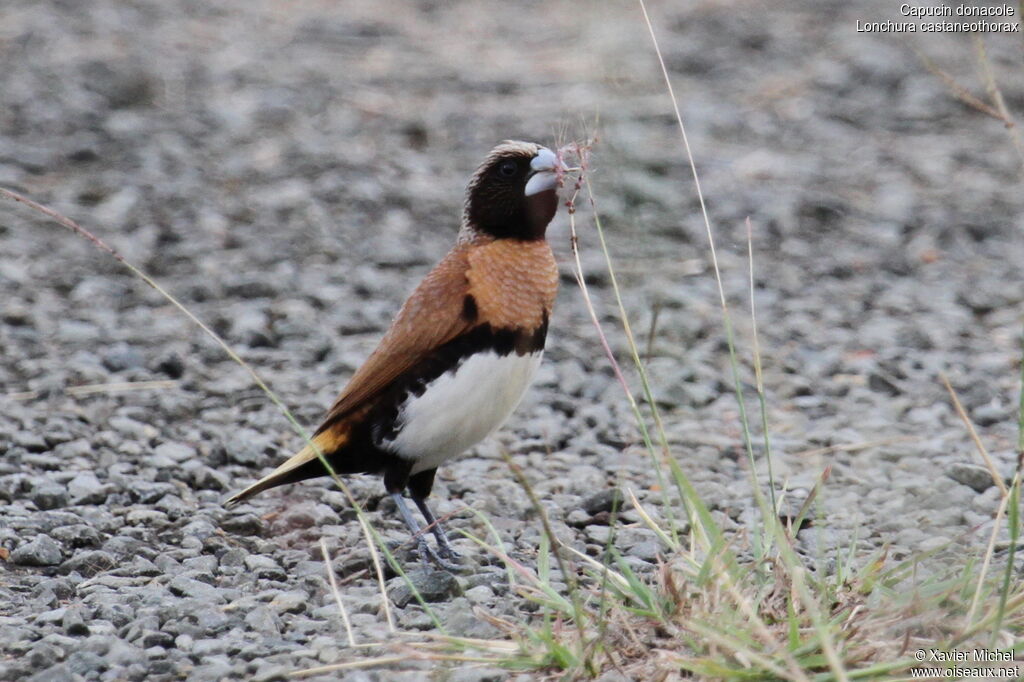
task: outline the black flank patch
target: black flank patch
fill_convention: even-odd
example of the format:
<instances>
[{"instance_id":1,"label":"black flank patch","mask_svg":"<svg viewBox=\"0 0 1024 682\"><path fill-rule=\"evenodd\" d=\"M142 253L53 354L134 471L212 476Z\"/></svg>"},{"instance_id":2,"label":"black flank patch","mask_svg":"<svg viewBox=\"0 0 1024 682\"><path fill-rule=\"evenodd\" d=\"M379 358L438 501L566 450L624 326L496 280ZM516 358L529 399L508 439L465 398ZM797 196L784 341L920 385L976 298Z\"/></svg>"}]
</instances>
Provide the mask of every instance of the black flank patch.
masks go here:
<instances>
[{"instance_id":1,"label":"black flank patch","mask_svg":"<svg viewBox=\"0 0 1024 682\"><path fill-rule=\"evenodd\" d=\"M462 317L467 321L471 323L476 321L478 317L478 308L475 299L472 294L468 294L464 297L462 312Z\"/></svg>"},{"instance_id":2,"label":"black flank patch","mask_svg":"<svg viewBox=\"0 0 1024 682\"><path fill-rule=\"evenodd\" d=\"M372 429L374 445L380 447L383 442L394 439L402 426L398 418L399 407L410 396L421 396L432 382L447 372L456 369L463 360L478 352L492 351L502 356L514 353L521 356L540 351L544 348L547 329L547 315L544 323L535 330L506 328L496 329L487 324L480 325L442 346L391 384L381 396L377 407L368 417L367 422L374 425Z\"/></svg>"}]
</instances>

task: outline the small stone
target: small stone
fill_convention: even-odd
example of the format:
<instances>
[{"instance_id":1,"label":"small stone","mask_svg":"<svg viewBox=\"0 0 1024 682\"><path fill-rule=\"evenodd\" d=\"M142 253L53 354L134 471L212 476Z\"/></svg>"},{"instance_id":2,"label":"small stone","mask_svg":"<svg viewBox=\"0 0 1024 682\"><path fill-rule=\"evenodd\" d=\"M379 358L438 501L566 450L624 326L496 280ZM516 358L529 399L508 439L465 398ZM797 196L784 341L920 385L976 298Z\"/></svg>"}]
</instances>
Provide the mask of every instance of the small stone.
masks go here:
<instances>
[{"instance_id":1,"label":"small stone","mask_svg":"<svg viewBox=\"0 0 1024 682\"><path fill-rule=\"evenodd\" d=\"M113 639L107 652L104 656L108 662L114 665L126 666L141 659L142 652L138 648L119 639Z\"/></svg>"},{"instance_id":2,"label":"small stone","mask_svg":"<svg viewBox=\"0 0 1024 682\"><path fill-rule=\"evenodd\" d=\"M196 450L192 447L181 443L169 442L158 445L153 451L155 455L166 457L175 462L180 463L195 459L197 455Z\"/></svg>"},{"instance_id":3,"label":"small stone","mask_svg":"<svg viewBox=\"0 0 1024 682\"><path fill-rule=\"evenodd\" d=\"M154 365L154 369L166 375L172 379L178 379L182 377L185 370L185 366L181 357L176 353L172 352L158 359Z\"/></svg>"},{"instance_id":4,"label":"small stone","mask_svg":"<svg viewBox=\"0 0 1024 682\"><path fill-rule=\"evenodd\" d=\"M174 647L174 637L169 633L156 630L151 630L143 633L141 639L142 646L146 649L150 649L154 647L160 647L165 649Z\"/></svg>"},{"instance_id":5,"label":"small stone","mask_svg":"<svg viewBox=\"0 0 1024 682\"><path fill-rule=\"evenodd\" d=\"M61 563L63 556L60 546L48 536L41 535L28 542L17 547L10 555L11 562L16 564L30 566L53 566Z\"/></svg>"},{"instance_id":6,"label":"small stone","mask_svg":"<svg viewBox=\"0 0 1024 682\"><path fill-rule=\"evenodd\" d=\"M20 431L14 434L13 441L15 445L23 448L29 452L37 453L49 450L49 447L42 435L29 431Z\"/></svg>"},{"instance_id":7,"label":"small stone","mask_svg":"<svg viewBox=\"0 0 1024 682\"><path fill-rule=\"evenodd\" d=\"M67 485L68 493L73 504L99 504L105 501L107 494L107 489L92 472L81 472L74 477Z\"/></svg>"},{"instance_id":8,"label":"small stone","mask_svg":"<svg viewBox=\"0 0 1024 682\"><path fill-rule=\"evenodd\" d=\"M126 437L130 439L142 442L147 441L157 435L156 430L151 426L132 418L125 416L116 416L109 419L108 423L109 427Z\"/></svg>"},{"instance_id":9,"label":"small stone","mask_svg":"<svg viewBox=\"0 0 1024 682\"><path fill-rule=\"evenodd\" d=\"M116 345L105 352L102 358L102 363L105 368L112 372L116 372L124 370L143 366L144 359L141 353L135 348L122 343Z\"/></svg>"},{"instance_id":10,"label":"small stone","mask_svg":"<svg viewBox=\"0 0 1024 682\"><path fill-rule=\"evenodd\" d=\"M591 520L592 516L582 509L572 509L565 515L565 523L571 527L580 528L585 527Z\"/></svg>"},{"instance_id":11,"label":"small stone","mask_svg":"<svg viewBox=\"0 0 1024 682\"><path fill-rule=\"evenodd\" d=\"M203 632L216 633L225 630L231 623L231 619L221 610L217 608L207 608L193 614L196 620L196 624Z\"/></svg>"},{"instance_id":12,"label":"small stone","mask_svg":"<svg viewBox=\"0 0 1024 682\"><path fill-rule=\"evenodd\" d=\"M43 612L35 616L35 622L41 624L55 624L62 623L67 611L67 607L62 607Z\"/></svg>"},{"instance_id":13,"label":"small stone","mask_svg":"<svg viewBox=\"0 0 1024 682\"><path fill-rule=\"evenodd\" d=\"M263 523L256 515L249 513L239 515L226 518L221 522L221 528L226 532L238 535L257 535L263 531Z\"/></svg>"},{"instance_id":14,"label":"small stone","mask_svg":"<svg viewBox=\"0 0 1024 682\"><path fill-rule=\"evenodd\" d=\"M244 560L246 568L258 578L262 578L271 580L282 581L287 580L287 574L274 560L269 557L261 555L249 555Z\"/></svg>"},{"instance_id":15,"label":"small stone","mask_svg":"<svg viewBox=\"0 0 1024 682\"><path fill-rule=\"evenodd\" d=\"M66 578L45 578L38 581L33 590L33 595L40 591L47 590L51 592L60 600L66 600L71 598L75 592L75 588L71 581Z\"/></svg>"},{"instance_id":16,"label":"small stone","mask_svg":"<svg viewBox=\"0 0 1024 682\"><path fill-rule=\"evenodd\" d=\"M953 542L948 538L937 536L927 538L919 543L915 550L922 552L930 552L942 549L950 546Z\"/></svg>"},{"instance_id":17,"label":"small stone","mask_svg":"<svg viewBox=\"0 0 1024 682\"><path fill-rule=\"evenodd\" d=\"M463 668L454 669L445 678L447 682L500 682L508 678L508 671L500 668L473 668L465 667Z\"/></svg>"},{"instance_id":18,"label":"small stone","mask_svg":"<svg viewBox=\"0 0 1024 682\"><path fill-rule=\"evenodd\" d=\"M427 569L408 572L407 576L425 602L437 602L444 601L458 594L460 590L456 577L449 572L440 570ZM401 609L416 599L405 578L398 577L391 580L388 593L393 602Z\"/></svg>"},{"instance_id":19,"label":"small stone","mask_svg":"<svg viewBox=\"0 0 1024 682\"><path fill-rule=\"evenodd\" d=\"M79 605L77 606L68 607L65 611L62 623L65 632L70 636L80 637L89 635L90 631L86 623L90 616L84 607Z\"/></svg>"},{"instance_id":20,"label":"small stone","mask_svg":"<svg viewBox=\"0 0 1024 682\"><path fill-rule=\"evenodd\" d=\"M195 640L192 645L192 654L200 658L206 658L213 655L224 653L226 649L225 643L220 639L210 639L203 639Z\"/></svg>"},{"instance_id":21,"label":"small stone","mask_svg":"<svg viewBox=\"0 0 1024 682\"><path fill-rule=\"evenodd\" d=\"M280 665L261 665L257 671L249 678L254 682L282 682L288 679L290 673L295 672L291 667Z\"/></svg>"},{"instance_id":22,"label":"small stone","mask_svg":"<svg viewBox=\"0 0 1024 682\"><path fill-rule=\"evenodd\" d=\"M98 531L94 527L84 524L75 524L71 525L56 527L50 532L50 536L55 540L60 542L63 546L77 549L84 547L95 547L101 543L101 537Z\"/></svg>"},{"instance_id":23,"label":"small stone","mask_svg":"<svg viewBox=\"0 0 1024 682\"><path fill-rule=\"evenodd\" d=\"M963 463L958 463L953 465L947 475L954 480L961 484L969 487L979 493L983 492L995 484L991 475L987 468L979 465Z\"/></svg>"},{"instance_id":24,"label":"small stone","mask_svg":"<svg viewBox=\"0 0 1024 682\"><path fill-rule=\"evenodd\" d=\"M203 664L195 667L187 679L188 682L204 682L208 680L224 680L244 677L232 668L230 664L227 660L212 660L205 657L199 657Z\"/></svg>"},{"instance_id":25,"label":"small stone","mask_svg":"<svg viewBox=\"0 0 1024 682\"><path fill-rule=\"evenodd\" d=\"M180 496L176 495L168 494L159 499L154 505L156 509L165 513L172 519L176 519L181 517L192 511L192 508L183 501Z\"/></svg>"},{"instance_id":26,"label":"small stone","mask_svg":"<svg viewBox=\"0 0 1024 682\"><path fill-rule=\"evenodd\" d=\"M637 543L631 547L628 552L629 556L637 558L649 563L654 563L663 552L661 544L657 541L651 540Z\"/></svg>"},{"instance_id":27,"label":"small stone","mask_svg":"<svg viewBox=\"0 0 1024 682\"><path fill-rule=\"evenodd\" d=\"M582 504L584 511L590 515L593 516L601 512L611 512L615 503L616 496L618 498L617 507L621 512L624 506L624 497L620 489L614 488L611 489L603 490L585 499Z\"/></svg>"},{"instance_id":28,"label":"small stone","mask_svg":"<svg viewBox=\"0 0 1024 682\"><path fill-rule=\"evenodd\" d=\"M244 549L236 548L238 547L227 550L219 559L220 568L237 568L244 565L244 561L248 554Z\"/></svg>"},{"instance_id":29,"label":"small stone","mask_svg":"<svg viewBox=\"0 0 1024 682\"><path fill-rule=\"evenodd\" d=\"M1010 412L996 401L976 408L971 411L972 420L979 426L985 427L994 425L1007 420L1010 418Z\"/></svg>"},{"instance_id":30,"label":"small stone","mask_svg":"<svg viewBox=\"0 0 1024 682\"><path fill-rule=\"evenodd\" d=\"M52 426L54 427L49 427L43 435L48 446L52 447L72 441L73 437L70 432L60 426Z\"/></svg>"},{"instance_id":31,"label":"small stone","mask_svg":"<svg viewBox=\"0 0 1024 682\"><path fill-rule=\"evenodd\" d=\"M26 454L22 459L23 463L37 469L44 471L62 471L65 467L65 461L61 456L67 455L74 456L80 441L64 444L58 449L61 453L60 457L54 454Z\"/></svg>"},{"instance_id":32,"label":"small stone","mask_svg":"<svg viewBox=\"0 0 1024 682\"><path fill-rule=\"evenodd\" d=\"M130 525L139 525L154 528L158 528L167 525L168 521L168 516L163 512L152 509L134 509L128 513L125 517L126 522Z\"/></svg>"},{"instance_id":33,"label":"small stone","mask_svg":"<svg viewBox=\"0 0 1024 682\"><path fill-rule=\"evenodd\" d=\"M216 587L200 581L183 576L178 576L169 583L168 588L173 595L187 597L198 599L208 604L222 603L226 601L223 594Z\"/></svg>"},{"instance_id":34,"label":"small stone","mask_svg":"<svg viewBox=\"0 0 1024 682\"><path fill-rule=\"evenodd\" d=\"M65 657L67 652L60 648L50 643L41 642L35 645L29 652L28 659L33 668L42 668L51 665L56 661L60 661Z\"/></svg>"},{"instance_id":35,"label":"small stone","mask_svg":"<svg viewBox=\"0 0 1024 682\"><path fill-rule=\"evenodd\" d=\"M259 465L262 461L266 452L272 448L272 444L269 438L252 429L242 428L234 430L231 436L224 444L227 456L231 462L252 467Z\"/></svg>"},{"instance_id":36,"label":"small stone","mask_svg":"<svg viewBox=\"0 0 1024 682\"><path fill-rule=\"evenodd\" d=\"M453 600L451 607L452 611L445 620L445 627L453 636L486 639L498 638L502 635L494 625L482 619L474 613L467 599L458 597Z\"/></svg>"},{"instance_id":37,"label":"small stone","mask_svg":"<svg viewBox=\"0 0 1024 682\"><path fill-rule=\"evenodd\" d=\"M227 475L213 468L196 463L198 465L190 470L191 478L194 488L201 490L207 490L224 491L232 488L231 481Z\"/></svg>"},{"instance_id":38,"label":"small stone","mask_svg":"<svg viewBox=\"0 0 1024 682\"><path fill-rule=\"evenodd\" d=\"M611 534L611 528L608 526L590 525L585 527L584 532L588 540L593 543L602 546L606 545Z\"/></svg>"},{"instance_id":39,"label":"small stone","mask_svg":"<svg viewBox=\"0 0 1024 682\"><path fill-rule=\"evenodd\" d=\"M32 491L30 499L34 502L37 508L41 510L46 510L60 508L66 506L68 502L68 493L65 487L51 481L46 481L35 487Z\"/></svg>"},{"instance_id":40,"label":"small stone","mask_svg":"<svg viewBox=\"0 0 1024 682\"><path fill-rule=\"evenodd\" d=\"M130 492L137 497L139 502L145 504L152 504L166 494L174 491L175 487L171 484L162 482L136 481L132 487Z\"/></svg>"},{"instance_id":41,"label":"small stone","mask_svg":"<svg viewBox=\"0 0 1024 682\"><path fill-rule=\"evenodd\" d=\"M899 395L902 391L894 381L885 375L878 373L871 373L868 378L868 386L871 390L889 395L894 397Z\"/></svg>"},{"instance_id":42,"label":"small stone","mask_svg":"<svg viewBox=\"0 0 1024 682\"><path fill-rule=\"evenodd\" d=\"M298 591L280 592L270 603L269 606L279 612L296 613L302 613L306 608L309 602L309 596L304 592Z\"/></svg>"},{"instance_id":43,"label":"small stone","mask_svg":"<svg viewBox=\"0 0 1024 682\"><path fill-rule=\"evenodd\" d=\"M407 608L405 608L400 612L399 619L399 624L402 630L409 631L418 630L423 631L432 629L434 626L434 621L430 615L416 605L411 605Z\"/></svg>"},{"instance_id":44,"label":"small stone","mask_svg":"<svg viewBox=\"0 0 1024 682\"><path fill-rule=\"evenodd\" d=\"M181 563L184 569L206 575L211 575L216 571L218 564L218 560L216 556L208 555L203 555L186 559Z\"/></svg>"},{"instance_id":45,"label":"small stone","mask_svg":"<svg viewBox=\"0 0 1024 682\"><path fill-rule=\"evenodd\" d=\"M58 663L36 673L30 677L26 674L24 678L29 682L45 682L84 679L73 675L66 664L62 663ZM22 679L21 678L6 678L4 679Z\"/></svg>"},{"instance_id":46,"label":"small stone","mask_svg":"<svg viewBox=\"0 0 1024 682\"><path fill-rule=\"evenodd\" d=\"M245 623L258 632L278 634L281 628L281 622L279 617L269 608L265 606L257 606L245 616Z\"/></svg>"},{"instance_id":47,"label":"small stone","mask_svg":"<svg viewBox=\"0 0 1024 682\"><path fill-rule=\"evenodd\" d=\"M60 565L60 572L64 574L77 573L85 577L91 577L111 569L117 564L114 556L104 550L87 550L78 552L72 557Z\"/></svg>"},{"instance_id":48,"label":"small stone","mask_svg":"<svg viewBox=\"0 0 1024 682\"><path fill-rule=\"evenodd\" d=\"M474 603L485 603L492 599L495 595L493 589L487 585L479 585L465 591L465 597Z\"/></svg>"},{"instance_id":49,"label":"small stone","mask_svg":"<svg viewBox=\"0 0 1024 682\"><path fill-rule=\"evenodd\" d=\"M276 295L277 291L272 282L264 276L258 275L243 275L225 283L225 293L230 296L235 296L248 299L272 297Z\"/></svg>"},{"instance_id":50,"label":"small stone","mask_svg":"<svg viewBox=\"0 0 1024 682\"><path fill-rule=\"evenodd\" d=\"M617 670L610 670L597 678L595 682L630 682L630 679Z\"/></svg>"}]
</instances>

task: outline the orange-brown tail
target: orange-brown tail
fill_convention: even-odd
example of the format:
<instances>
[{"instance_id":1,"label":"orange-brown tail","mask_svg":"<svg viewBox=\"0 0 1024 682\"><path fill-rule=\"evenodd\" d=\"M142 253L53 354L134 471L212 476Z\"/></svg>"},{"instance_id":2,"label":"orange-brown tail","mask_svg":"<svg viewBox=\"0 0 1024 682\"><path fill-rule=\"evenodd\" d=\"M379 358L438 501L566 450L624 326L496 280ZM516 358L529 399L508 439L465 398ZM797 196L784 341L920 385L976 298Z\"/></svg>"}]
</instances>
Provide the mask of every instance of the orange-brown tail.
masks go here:
<instances>
[{"instance_id":1,"label":"orange-brown tail","mask_svg":"<svg viewBox=\"0 0 1024 682\"><path fill-rule=\"evenodd\" d=\"M327 473L321 463L315 461L319 458L315 449L308 444L279 466L272 472L247 488L235 494L223 503L225 507L232 507L264 490L285 484L302 480ZM313 437L312 442L327 456L334 455L348 440L348 433L338 434L332 429L327 429Z\"/></svg>"}]
</instances>

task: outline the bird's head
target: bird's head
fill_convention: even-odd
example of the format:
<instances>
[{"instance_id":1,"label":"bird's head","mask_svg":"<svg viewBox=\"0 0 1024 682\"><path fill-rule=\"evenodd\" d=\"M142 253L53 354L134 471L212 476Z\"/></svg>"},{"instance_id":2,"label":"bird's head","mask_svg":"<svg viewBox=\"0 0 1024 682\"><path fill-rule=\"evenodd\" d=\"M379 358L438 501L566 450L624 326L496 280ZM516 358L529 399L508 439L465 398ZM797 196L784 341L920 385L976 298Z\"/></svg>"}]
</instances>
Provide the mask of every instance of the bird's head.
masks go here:
<instances>
[{"instance_id":1,"label":"bird's head","mask_svg":"<svg viewBox=\"0 0 1024 682\"><path fill-rule=\"evenodd\" d=\"M558 205L557 189L564 173L569 170L550 149L531 142L505 141L492 150L473 176L468 186L463 218L463 230L492 237L527 240L543 239L548 224L556 213Z\"/></svg>"}]
</instances>

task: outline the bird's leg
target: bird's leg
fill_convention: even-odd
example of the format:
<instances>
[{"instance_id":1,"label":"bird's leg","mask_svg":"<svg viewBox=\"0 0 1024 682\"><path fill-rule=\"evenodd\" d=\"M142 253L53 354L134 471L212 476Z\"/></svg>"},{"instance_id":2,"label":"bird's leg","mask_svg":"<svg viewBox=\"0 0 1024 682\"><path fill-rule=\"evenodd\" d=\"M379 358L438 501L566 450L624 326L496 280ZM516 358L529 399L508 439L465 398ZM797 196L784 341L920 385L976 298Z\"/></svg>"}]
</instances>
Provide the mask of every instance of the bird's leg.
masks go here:
<instances>
[{"instance_id":1,"label":"bird's leg","mask_svg":"<svg viewBox=\"0 0 1024 682\"><path fill-rule=\"evenodd\" d=\"M462 566L448 561L441 557L435 550L431 549L424 536L422 530L409 509L401 492L393 492L391 495L403 519L417 543L421 558L425 561L431 560L443 569L450 571L460 571Z\"/></svg>"},{"instance_id":2,"label":"bird's leg","mask_svg":"<svg viewBox=\"0 0 1024 682\"><path fill-rule=\"evenodd\" d=\"M440 521L436 519L427 505L425 498L413 496L413 500L421 512L424 518L438 542L438 549L440 554L446 558L457 561L463 557L451 546L446 532Z\"/></svg>"}]
</instances>

